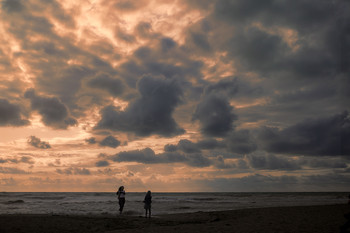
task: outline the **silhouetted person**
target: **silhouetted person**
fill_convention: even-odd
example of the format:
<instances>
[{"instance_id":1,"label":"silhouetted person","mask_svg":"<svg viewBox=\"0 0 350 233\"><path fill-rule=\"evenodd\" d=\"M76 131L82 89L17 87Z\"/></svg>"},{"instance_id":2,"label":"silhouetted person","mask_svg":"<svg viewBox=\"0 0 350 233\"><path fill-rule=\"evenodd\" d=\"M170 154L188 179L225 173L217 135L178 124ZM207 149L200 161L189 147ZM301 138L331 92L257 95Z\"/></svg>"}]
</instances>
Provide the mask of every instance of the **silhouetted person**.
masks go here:
<instances>
[{"instance_id":1,"label":"silhouetted person","mask_svg":"<svg viewBox=\"0 0 350 233\"><path fill-rule=\"evenodd\" d=\"M349 212L345 214L344 213L344 217L348 220L347 221L340 229L342 230L339 232L344 233L349 233L350 231L347 230L350 228L350 212ZM348 200L348 205L350 208L350 195L349 193Z\"/></svg>"},{"instance_id":2,"label":"silhouetted person","mask_svg":"<svg viewBox=\"0 0 350 233\"><path fill-rule=\"evenodd\" d=\"M143 202L144 202L145 216L147 219L147 213L150 219L151 217L151 208L152 198L151 191L148 191L146 194L146 195Z\"/></svg>"},{"instance_id":3,"label":"silhouetted person","mask_svg":"<svg viewBox=\"0 0 350 233\"><path fill-rule=\"evenodd\" d=\"M119 204L120 208L119 209L121 215L122 212L124 207L125 201L125 193L124 186L120 186L116 194L118 196Z\"/></svg>"}]
</instances>

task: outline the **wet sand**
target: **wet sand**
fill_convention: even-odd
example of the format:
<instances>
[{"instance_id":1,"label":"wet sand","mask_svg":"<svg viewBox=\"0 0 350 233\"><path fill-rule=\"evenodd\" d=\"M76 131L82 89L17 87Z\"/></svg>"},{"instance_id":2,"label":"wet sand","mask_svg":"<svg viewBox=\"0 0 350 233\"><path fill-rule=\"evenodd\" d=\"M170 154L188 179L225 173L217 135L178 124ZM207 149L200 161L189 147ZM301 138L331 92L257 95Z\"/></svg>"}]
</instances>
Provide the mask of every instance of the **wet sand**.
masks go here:
<instances>
[{"instance_id":1,"label":"wet sand","mask_svg":"<svg viewBox=\"0 0 350 233\"><path fill-rule=\"evenodd\" d=\"M38 215L0 215L0 233L15 232L38 233L44 232L51 233L73 232L78 233L100 232L119 233L150 232L159 233L163 232L172 233L193 233L198 232L202 233L211 232L217 233L224 232L265 233L269 232L274 233L278 232L313 233L327 233L340 232L340 227L347 221L344 217L345 214L350 212L350 206L346 204L342 205L309 206L297 207L281 207L248 209L227 211L211 212L203 212L157 216L148 219L143 217L122 215L90 216Z\"/></svg>"}]
</instances>

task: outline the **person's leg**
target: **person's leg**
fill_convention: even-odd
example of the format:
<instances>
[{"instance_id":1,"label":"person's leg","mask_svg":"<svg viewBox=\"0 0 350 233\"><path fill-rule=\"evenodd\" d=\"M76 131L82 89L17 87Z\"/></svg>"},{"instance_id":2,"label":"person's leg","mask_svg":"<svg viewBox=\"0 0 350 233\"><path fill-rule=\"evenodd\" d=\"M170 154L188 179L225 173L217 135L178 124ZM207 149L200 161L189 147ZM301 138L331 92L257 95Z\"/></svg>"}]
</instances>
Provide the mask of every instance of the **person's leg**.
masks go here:
<instances>
[{"instance_id":1,"label":"person's leg","mask_svg":"<svg viewBox=\"0 0 350 233\"><path fill-rule=\"evenodd\" d=\"M148 210L146 207L145 212L145 216L147 219Z\"/></svg>"},{"instance_id":2,"label":"person's leg","mask_svg":"<svg viewBox=\"0 0 350 233\"><path fill-rule=\"evenodd\" d=\"M151 218L151 208L149 208L149 218Z\"/></svg>"},{"instance_id":3,"label":"person's leg","mask_svg":"<svg viewBox=\"0 0 350 233\"><path fill-rule=\"evenodd\" d=\"M122 213L124 207L125 201L125 199L120 199L119 204L120 202L120 213Z\"/></svg>"}]
</instances>

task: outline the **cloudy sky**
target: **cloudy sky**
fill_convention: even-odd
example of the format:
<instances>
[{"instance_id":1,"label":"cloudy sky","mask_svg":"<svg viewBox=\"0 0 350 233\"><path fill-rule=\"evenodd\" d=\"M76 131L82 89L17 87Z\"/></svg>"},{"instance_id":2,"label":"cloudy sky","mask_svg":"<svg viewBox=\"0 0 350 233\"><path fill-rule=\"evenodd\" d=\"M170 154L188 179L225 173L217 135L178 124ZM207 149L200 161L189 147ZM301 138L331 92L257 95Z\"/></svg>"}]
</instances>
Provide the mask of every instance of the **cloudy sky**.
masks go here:
<instances>
[{"instance_id":1,"label":"cloudy sky","mask_svg":"<svg viewBox=\"0 0 350 233\"><path fill-rule=\"evenodd\" d=\"M1 0L0 8L0 191L114 191L118 185L124 185L127 191L262 191L350 191L350 64L350 5L348 1L312 0L296 1L270 0L176 0L142 0L138 1L124 0Z\"/></svg>"}]
</instances>

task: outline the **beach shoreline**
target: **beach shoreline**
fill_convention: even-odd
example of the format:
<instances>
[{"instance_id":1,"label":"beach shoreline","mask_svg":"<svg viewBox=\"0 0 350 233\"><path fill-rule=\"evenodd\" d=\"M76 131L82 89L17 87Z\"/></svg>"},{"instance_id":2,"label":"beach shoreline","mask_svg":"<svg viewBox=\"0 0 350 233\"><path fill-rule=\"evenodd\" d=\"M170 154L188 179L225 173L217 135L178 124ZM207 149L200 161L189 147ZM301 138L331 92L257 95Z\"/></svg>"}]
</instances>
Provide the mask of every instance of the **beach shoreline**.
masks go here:
<instances>
[{"instance_id":1,"label":"beach shoreline","mask_svg":"<svg viewBox=\"0 0 350 233\"><path fill-rule=\"evenodd\" d=\"M53 232L77 232L75 233L103 232L116 233L121 232L125 233L142 232L179 232L183 233L190 232L269 232L316 232L320 233L333 232L340 232L340 227L347 221L343 215L350 212L350 206L345 204L338 204L336 205L308 206L278 207L256 208L222 211L202 212L162 215L148 219L142 216L116 215L55 215L33 214L6 214L0 215L0 232L4 233L11 232L24 232L28 233Z\"/></svg>"}]
</instances>

